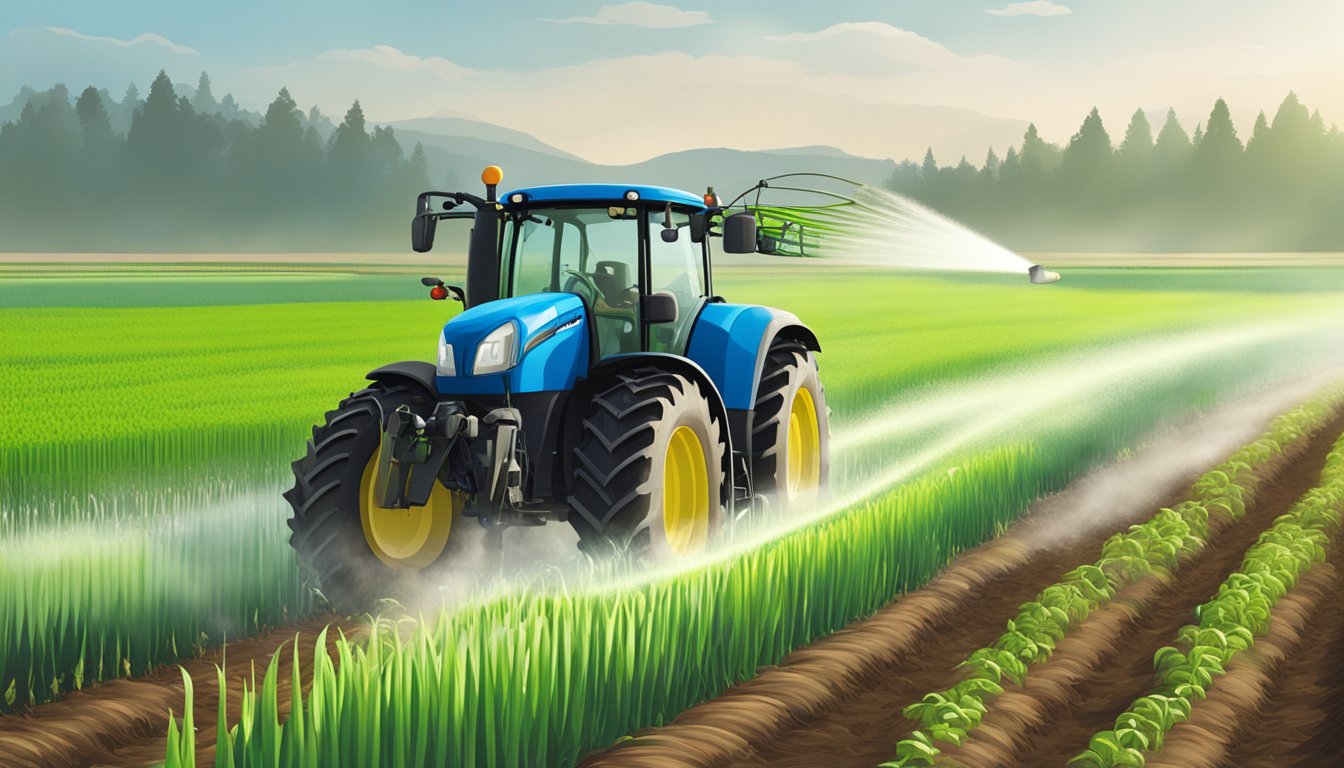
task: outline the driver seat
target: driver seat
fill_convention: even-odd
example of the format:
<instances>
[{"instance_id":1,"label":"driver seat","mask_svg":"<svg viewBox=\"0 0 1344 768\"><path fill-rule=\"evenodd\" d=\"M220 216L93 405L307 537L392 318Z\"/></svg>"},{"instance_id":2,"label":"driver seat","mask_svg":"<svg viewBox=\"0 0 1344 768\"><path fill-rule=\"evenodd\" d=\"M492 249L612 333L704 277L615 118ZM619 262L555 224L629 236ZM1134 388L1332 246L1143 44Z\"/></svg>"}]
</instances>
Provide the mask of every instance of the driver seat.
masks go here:
<instances>
[{"instance_id":1,"label":"driver seat","mask_svg":"<svg viewBox=\"0 0 1344 768\"><path fill-rule=\"evenodd\" d=\"M617 353L638 351L639 341L636 308L629 299L632 286L629 265L621 261L599 261L594 264L593 281L601 294L596 298L593 311L598 327L600 352L603 357Z\"/></svg>"},{"instance_id":2,"label":"driver seat","mask_svg":"<svg viewBox=\"0 0 1344 768\"><path fill-rule=\"evenodd\" d=\"M611 307L615 307L625 303L624 298L626 291L632 285L629 274L629 265L622 261L599 261L595 264L593 276L594 282L600 290L603 297Z\"/></svg>"}]
</instances>

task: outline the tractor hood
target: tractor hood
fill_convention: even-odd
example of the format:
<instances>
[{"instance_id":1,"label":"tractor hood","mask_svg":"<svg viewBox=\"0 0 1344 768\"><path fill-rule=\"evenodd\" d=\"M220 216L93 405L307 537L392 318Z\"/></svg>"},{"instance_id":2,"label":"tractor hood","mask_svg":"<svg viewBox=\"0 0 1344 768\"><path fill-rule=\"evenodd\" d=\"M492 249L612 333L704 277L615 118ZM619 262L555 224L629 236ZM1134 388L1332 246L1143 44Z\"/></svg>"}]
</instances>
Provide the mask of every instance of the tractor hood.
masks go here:
<instances>
[{"instance_id":1,"label":"tractor hood","mask_svg":"<svg viewBox=\"0 0 1344 768\"><path fill-rule=\"evenodd\" d=\"M437 378L438 388L442 394L495 394L563 390L572 387L574 379L587 370L589 342L583 302L577 295L567 293L541 293L489 302L467 309L444 325L441 342L452 347L453 375L445 375L441 368ZM509 354L513 365L505 370L480 375L474 370L478 348L491 334L510 323L515 333Z\"/></svg>"}]
</instances>

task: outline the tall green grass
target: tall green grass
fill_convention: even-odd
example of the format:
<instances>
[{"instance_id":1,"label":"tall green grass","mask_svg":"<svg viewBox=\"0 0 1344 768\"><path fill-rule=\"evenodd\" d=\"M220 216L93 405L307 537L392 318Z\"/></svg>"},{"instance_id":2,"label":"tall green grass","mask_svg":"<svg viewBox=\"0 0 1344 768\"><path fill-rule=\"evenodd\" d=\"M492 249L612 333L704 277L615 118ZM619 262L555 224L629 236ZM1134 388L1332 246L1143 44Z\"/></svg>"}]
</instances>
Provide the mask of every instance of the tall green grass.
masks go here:
<instances>
[{"instance_id":1,"label":"tall green grass","mask_svg":"<svg viewBox=\"0 0 1344 768\"><path fill-rule=\"evenodd\" d=\"M361 384L364 372L394 360L431 358L439 327L452 310L441 301L311 302L335 284L345 297L354 278L317 275L290 287L296 302L223 307L229 300L248 301L266 281L235 276L201 277L202 290L180 297L184 306L143 306L164 300L147 280L100 281L105 306L82 306L65 294L48 291L50 306L0 306L0 505L106 492L113 483L141 489L158 483L179 485L205 473L233 477L242 471L283 467L323 412ZM769 268L720 270L715 290L731 299L786 307L814 327L823 342L824 373L838 425L863 416L902 391L988 372L1007 363L1161 330L1210 326L1255 315L1267 317L1332 299L1314 293L1320 286L1304 277L1298 292L1200 291L1201 272L1180 274L1163 290L1109 287L1108 278L1123 283L1123 270L1042 289L1019 279L943 279L822 264L807 270L771 264ZM0 280L0 293L41 295L23 279ZM270 287L262 294L279 302L286 294Z\"/></svg>"},{"instance_id":2,"label":"tall green grass","mask_svg":"<svg viewBox=\"0 0 1344 768\"><path fill-rule=\"evenodd\" d=\"M310 611L309 599L290 546L282 501L227 487L210 492L163 494L156 499L134 498L83 510L79 522L61 526L22 523L0 528L6 534L0 541L0 713L47 701L98 680L139 675L230 638L252 635L264 627L288 624Z\"/></svg>"},{"instance_id":3,"label":"tall green grass","mask_svg":"<svg viewBox=\"0 0 1344 768\"><path fill-rule=\"evenodd\" d=\"M100 286L109 306L82 307L53 296L51 307L0 307L0 687L15 708L103 677L138 673L257 626L285 621L307 610L278 498L211 512L235 494L278 487L309 426L361 381L364 372L390 360L428 358L447 309L436 302L332 302L227 306L232 294L242 302L250 284L228 275L183 298L184 306L144 306L153 287L126 280L139 293L116 297L112 280ZM1264 296L1192 291L1198 280L1177 281L1170 291L1107 289L1104 279L1079 289L904 276L829 266L809 271L745 269L721 272L717 290L735 299L791 308L816 328L824 343L823 372L839 430L916 387L959 381L1010 363L1044 359L1054 352L1171 328L1216 325L1236 316L1273 316L1320 300L1308 284L1300 294ZM912 515L906 536L922 542L885 566L900 573L862 587L866 575L834 576L868 592L823 609L824 583L808 587L809 611L834 610L834 618L889 599L893 591L917 583L958 549L985 539L1024 506L988 487L972 491L989 510L981 519ZM1243 377L1231 364L1188 386L1172 382L1167 410L1117 411L1115 422L1091 426L1022 459L1025 488L1054 488L1161 417L1208 403ZM902 448L886 446L836 460L837 477L887 464ZM324 276L303 282L304 300L323 290Z\"/></svg>"}]
</instances>

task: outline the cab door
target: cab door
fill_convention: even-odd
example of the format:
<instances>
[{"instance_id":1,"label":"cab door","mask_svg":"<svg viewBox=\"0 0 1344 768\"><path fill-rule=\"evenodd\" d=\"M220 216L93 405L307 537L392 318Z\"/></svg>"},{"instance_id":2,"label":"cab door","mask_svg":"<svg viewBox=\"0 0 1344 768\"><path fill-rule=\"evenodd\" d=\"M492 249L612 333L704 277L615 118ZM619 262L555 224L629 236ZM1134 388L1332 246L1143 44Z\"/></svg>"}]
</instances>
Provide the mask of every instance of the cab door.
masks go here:
<instances>
[{"instance_id":1,"label":"cab door","mask_svg":"<svg viewBox=\"0 0 1344 768\"><path fill-rule=\"evenodd\" d=\"M647 209L645 225L648 260L647 284L643 287L646 293L672 295L678 307L677 320L667 323L647 324L646 347L647 351L685 355L691 329L702 305L708 300L703 245L692 241L689 212L673 208L669 216L667 208L652 208ZM674 241L664 241L663 232L673 230L678 234Z\"/></svg>"}]
</instances>

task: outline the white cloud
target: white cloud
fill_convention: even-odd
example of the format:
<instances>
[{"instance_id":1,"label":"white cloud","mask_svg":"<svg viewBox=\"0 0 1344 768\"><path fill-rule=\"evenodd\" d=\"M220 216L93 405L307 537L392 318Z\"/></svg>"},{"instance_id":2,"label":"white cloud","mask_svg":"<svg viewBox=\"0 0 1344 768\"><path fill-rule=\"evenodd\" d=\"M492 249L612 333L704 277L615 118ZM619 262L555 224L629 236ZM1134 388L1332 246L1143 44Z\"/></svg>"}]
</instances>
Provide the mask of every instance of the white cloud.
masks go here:
<instances>
[{"instance_id":1,"label":"white cloud","mask_svg":"<svg viewBox=\"0 0 1344 768\"><path fill-rule=\"evenodd\" d=\"M849 33L856 32L871 34L885 37L911 39L927 40L913 32L881 22L848 22L838 23L817 32L805 33L798 32L768 37L767 39L784 42L801 42L823 40L829 39Z\"/></svg>"},{"instance_id":2,"label":"white cloud","mask_svg":"<svg viewBox=\"0 0 1344 768\"><path fill-rule=\"evenodd\" d=\"M108 43L121 47L130 47L148 43L159 45L174 53L181 54L197 54L198 51L187 46L177 44L160 35L152 33L143 33L130 40L123 40L106 36L98 36L85 34L68 28L58 27L44 27L45 30L56 35L88 41Z\"/></svg>"},{"instance_id":3,"label":"white cloud","mask_svg":"<svg viewBox=\"0 0 1344 768\"><path fill-rule=\"evenodd\" d=\"M1047 0L1032 0L1028 2L1011 3L1002 9L990 9L983 11L989 14L1001 16L1019 16L1023 15L1040 16L1051 16L1072 14L1072 9Z\"/></svg>"},{"instance_id":4,"label":"white cloud","mask_svg":"<svg viewBox=\"0 0 1344 768\"><path fill-rule=\"evenodd\" d=\"M331 49L319 55L319 59L356 61L402 72L429 72L448 82L459 80L472 71L443 58L435 56L421 57L406 53L390 45L377 45L366 49Z\"/></svg>"},{"instance_id":5,"label":"white cloud","mask_svg":"<svg viewBox=\"0 0 1344 768\"><path fill-rule=\"evenodd\" d=\"M1015 61L993 56L962 56L950 50L942 44L905 29L881 22L840 22L817 32L798 32L768 37L768 41L789 44L780 52L791 59L807 62L820 71L845 73L868 77L878 77L915 71L970 67L998 68L1015 66Z\"/></svg>"},{"instance_id":6,"label":"white cloud","mask_svg":"<svg viewBox=\"0 0 1344 768\"><path fill-rule=\"evenodd\" d=\"M712 19L707 11L688 11L673 6L653 3L637 0L633 2L602 6L596 15L585 17L573 17L562 19L542 18L541 21L564 24L622 25L664 29L687 27L711 23Z\"/></svg>"}]
</instances>

